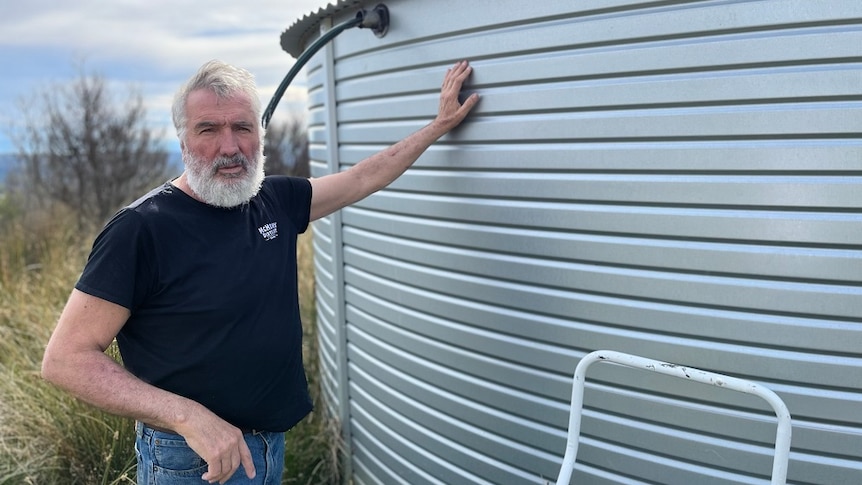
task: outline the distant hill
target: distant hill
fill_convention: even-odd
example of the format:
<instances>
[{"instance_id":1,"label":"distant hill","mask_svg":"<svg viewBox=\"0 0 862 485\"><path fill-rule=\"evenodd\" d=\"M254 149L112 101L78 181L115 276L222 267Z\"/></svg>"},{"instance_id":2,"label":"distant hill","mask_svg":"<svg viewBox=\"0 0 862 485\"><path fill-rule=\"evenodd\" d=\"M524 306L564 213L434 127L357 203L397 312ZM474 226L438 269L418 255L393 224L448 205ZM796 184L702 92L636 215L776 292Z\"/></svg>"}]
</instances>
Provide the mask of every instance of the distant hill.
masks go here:
<instances>
[{"instance_id":1,"label":"distant hill","mask_svg":"<svg viewBox=\"0 0 862 485\"><path fill-rule=\"evenodd\" d=\"M10 171L17 169L17 156L13 153L0 153L0 185L5 183L7 175ZM179 175L183 169L182 157L180 153L176 152L170 152L168 155L168 161L169 173L173 176Z\"/></svg>"}]
</instances>

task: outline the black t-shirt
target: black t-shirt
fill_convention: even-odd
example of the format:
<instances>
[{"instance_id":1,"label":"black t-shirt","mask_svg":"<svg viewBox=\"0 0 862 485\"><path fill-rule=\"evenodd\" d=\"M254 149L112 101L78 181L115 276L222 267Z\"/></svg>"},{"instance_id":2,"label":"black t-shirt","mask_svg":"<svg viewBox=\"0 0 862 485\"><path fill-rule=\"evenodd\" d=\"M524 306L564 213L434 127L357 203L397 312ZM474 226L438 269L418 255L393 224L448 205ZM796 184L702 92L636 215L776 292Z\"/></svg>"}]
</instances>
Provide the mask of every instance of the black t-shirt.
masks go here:
<instances>
[{"instance_id":1,"label":"black t-shirt","mask_svg":"<svg viewBox=\"0 0 862 485\"><path fill-rule=\"evenodd\" d=\"M227 210L198 202L168 182L117 213L98 236L76 289L128 308L132 315L116 336L125 367L137 377L160 388L193 399L237 427L286 432L312 410L302 359L302 334L297 293L296 240L309 224L311 186L307 179L287 177L266 177L259 193L248 204Z\"/></svg>"}]
</instances>

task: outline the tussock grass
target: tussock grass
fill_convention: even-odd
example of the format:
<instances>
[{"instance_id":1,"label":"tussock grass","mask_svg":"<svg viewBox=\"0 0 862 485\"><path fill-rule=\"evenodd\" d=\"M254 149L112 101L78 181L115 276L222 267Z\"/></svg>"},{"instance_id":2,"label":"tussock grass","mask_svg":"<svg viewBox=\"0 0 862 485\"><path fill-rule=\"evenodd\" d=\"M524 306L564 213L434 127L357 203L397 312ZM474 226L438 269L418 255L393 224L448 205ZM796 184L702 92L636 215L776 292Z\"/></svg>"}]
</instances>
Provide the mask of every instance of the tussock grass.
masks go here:
<instances>
[{"instance_id":1,"label":"tussock grass","mask_svg":"<svg viewBox=\"0 0 862 485\"><path fill-rule=\"evenodd\" d=\"M43 484L119 485L135 483L134 423L127 419L112 416L76 400L41 379L39 373L44 346L86 259L95 233L83 233L70 223L76 219L65 213L36 218L7 211L0 215L0 485ZM340 483L338 457L340 438L337 423L317 411L286 435L285 484L321 485ZM311 391L319 410L323 410L320 400L311 237L310 232L300 237L299 255L301 308L305 334L304 352ZM110 351L116 358L116 348Z\"/></svg>"},{"instance_id":2,"label":"tussock grass","mask_svg":"<svg viewBox=\"0 0 862 485\"><path fill-rule=\"evenodd\" d=\"M339 425L335 419L327 415L322 400L320 377L319 344L316 326L317 318L315 302L315 284L313 262L312 232L310 227L307 232L299 237L297 250L300 309L303 326L303 355L311 395L315 405L315 410L286 435L285 450L285 477L282 484L323 485L341 483L341 460L343 447Z\"/></svg>"}]
</instances>

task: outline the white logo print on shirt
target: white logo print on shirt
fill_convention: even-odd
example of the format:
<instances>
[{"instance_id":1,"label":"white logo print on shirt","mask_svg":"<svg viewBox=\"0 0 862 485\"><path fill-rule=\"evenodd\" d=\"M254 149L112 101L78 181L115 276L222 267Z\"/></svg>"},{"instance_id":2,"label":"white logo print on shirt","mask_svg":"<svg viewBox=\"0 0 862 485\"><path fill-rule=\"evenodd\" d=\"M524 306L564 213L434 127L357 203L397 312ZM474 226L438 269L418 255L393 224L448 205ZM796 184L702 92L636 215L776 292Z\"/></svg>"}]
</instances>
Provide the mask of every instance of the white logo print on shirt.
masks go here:
<instances>
[{"instance_id":1,"label":"white logo print on shirt","mask_svg":"<svg viewBox=\"0 0 862 485\"><path fill-rule=\"evenodd\" d=\"M278 237L277 222L272 222L262 226L258 228L258 230L264 239L268 241L272 240Z\"/></svg>"}]
</instances>

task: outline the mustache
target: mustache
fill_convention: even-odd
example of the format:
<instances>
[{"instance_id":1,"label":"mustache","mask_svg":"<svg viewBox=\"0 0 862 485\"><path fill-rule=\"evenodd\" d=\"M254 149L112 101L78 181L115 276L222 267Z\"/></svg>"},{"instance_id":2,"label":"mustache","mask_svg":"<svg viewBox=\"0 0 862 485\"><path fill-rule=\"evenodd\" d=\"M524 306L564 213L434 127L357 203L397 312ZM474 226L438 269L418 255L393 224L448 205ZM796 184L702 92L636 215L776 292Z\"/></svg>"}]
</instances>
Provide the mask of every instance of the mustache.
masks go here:
<instances>
[{"instance_id":1,"label":"mustache","mask_svg":"<svg viewBox=\"0 0 862 485\"><path fill-rule=\"evenodd\" d=\"M212 172L215 173L221 168L238 165L242 166L247 172L251 163L249 161L243 154L237 154L230 157L222 156L219 157L214 160L212 166Z\"/></svg>"}]
</instances>

